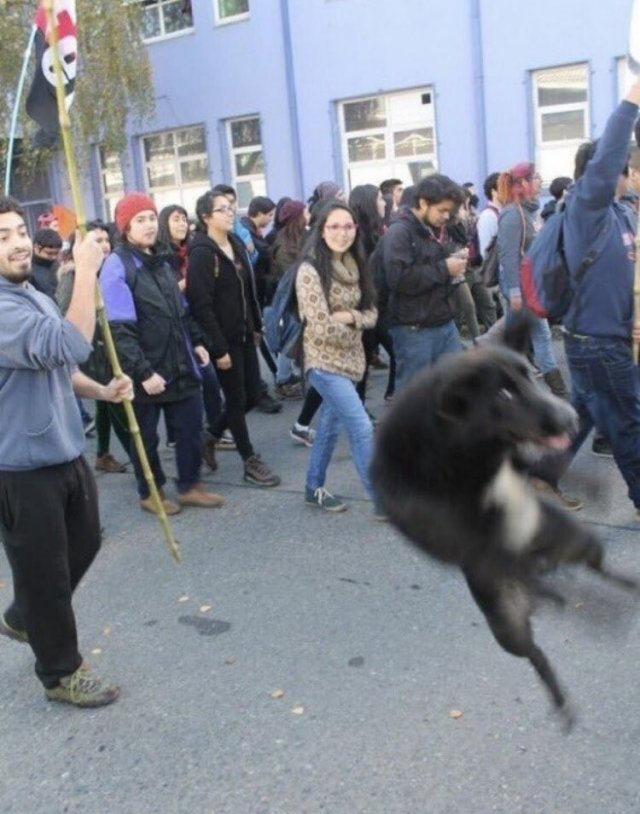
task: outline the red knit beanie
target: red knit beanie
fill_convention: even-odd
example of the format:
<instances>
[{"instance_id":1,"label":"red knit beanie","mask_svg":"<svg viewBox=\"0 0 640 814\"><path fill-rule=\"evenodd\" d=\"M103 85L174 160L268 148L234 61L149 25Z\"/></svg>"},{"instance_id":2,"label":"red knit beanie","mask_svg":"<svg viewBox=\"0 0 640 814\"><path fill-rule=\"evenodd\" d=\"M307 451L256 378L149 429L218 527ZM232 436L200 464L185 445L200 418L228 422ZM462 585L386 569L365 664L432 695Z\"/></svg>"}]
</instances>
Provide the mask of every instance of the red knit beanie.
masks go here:
<instances>
[{"instance_id":1,"label":"red knit beanie","mask_svg":"<svg viewBox=\"0 0 640 814\"><path fill-rule=\"evenodd\" d=\"M278 220L280 225L285 225L289 222L296 219L304 212L305 206L303 202L295 200L289 200L291 201L286 201L280 210Z\"/></svg>"},{"instance_id":2,"label":"red knit beanie","mask_svg":"<svg viewBox=\"0 0 640 814\"><path fill-rule=\"evenodd\" d=\"M150 210L157 214L157 209L152 199L143 193L134 192L127 195L118 202L115 209L114 218L118 231L123 234L133 217L143 211Z\"/></svg>"}]
</instances>

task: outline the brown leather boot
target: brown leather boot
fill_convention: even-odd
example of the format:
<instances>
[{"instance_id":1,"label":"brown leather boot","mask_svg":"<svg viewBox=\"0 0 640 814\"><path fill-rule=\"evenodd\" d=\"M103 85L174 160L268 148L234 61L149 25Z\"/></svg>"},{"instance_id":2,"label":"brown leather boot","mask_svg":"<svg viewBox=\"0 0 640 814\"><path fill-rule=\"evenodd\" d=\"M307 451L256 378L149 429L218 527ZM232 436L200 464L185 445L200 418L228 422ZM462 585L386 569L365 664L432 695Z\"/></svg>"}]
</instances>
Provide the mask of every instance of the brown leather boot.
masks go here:
<instances>
[{"instance_id":1,"label":"brown leather boot","mask_svg":"<svg viewBox=\"0 0 640 814\"><path fill-rule=\"evenodd\" d=\"M224 497L212 492L207 492L202 484L199 483L194 485L186 493L179 493L177 497L178 503L182 506L190 506L206 508L214 508L223 506L226 502Z\"/></svg>"},{"instance_id":2,"label":"brown leather boot","mask_svg":"<svg viewBox=\"0 0 640 814\"><path fill-rule=\"evenodd\" d=\"M181 510L180 506L172 501L167 499L162 489L158 490L165 513L169 516L178 514ZM139 503L142 510L150 513L157 514L155 504L152 497L150 496L144 499L140 499Z\"/></svg>"},{"instance_id":3,"label":"brown leather boot","mask_svg":"<svg viewBox=\"0 0 640 814\"><path fill-rule=\"evenodd\" d=\"M567 400L569 399L569 394L565 383L559 368L554 368L543 375L543 379L553 394L558 397Z\"/></svg>"}]
</instances>

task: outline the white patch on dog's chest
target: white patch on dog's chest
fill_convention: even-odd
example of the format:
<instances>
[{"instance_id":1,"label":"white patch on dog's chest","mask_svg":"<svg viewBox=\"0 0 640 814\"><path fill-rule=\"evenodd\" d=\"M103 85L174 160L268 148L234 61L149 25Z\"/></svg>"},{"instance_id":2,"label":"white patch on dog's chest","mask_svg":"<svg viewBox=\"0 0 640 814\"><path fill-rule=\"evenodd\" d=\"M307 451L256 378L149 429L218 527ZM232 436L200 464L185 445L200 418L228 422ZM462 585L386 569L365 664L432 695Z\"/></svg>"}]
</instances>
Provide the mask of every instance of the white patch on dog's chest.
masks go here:
<instances>
[{"instance_id":1,"label":"white patch on dog's chest","mask_svg":"<svg viewBox=\"0 0 640 814\"><path fill-rule=\"evenodd\" d=\"M536 498L530 492L526 483L514 469L509 461L505 461L496 475L485 491L483 498L483 506L496 506L502 513L501 520L505 537L504 541L505 547L517 551L525 550L540 527L540 507Z\"/></svg>"}]
</instances>

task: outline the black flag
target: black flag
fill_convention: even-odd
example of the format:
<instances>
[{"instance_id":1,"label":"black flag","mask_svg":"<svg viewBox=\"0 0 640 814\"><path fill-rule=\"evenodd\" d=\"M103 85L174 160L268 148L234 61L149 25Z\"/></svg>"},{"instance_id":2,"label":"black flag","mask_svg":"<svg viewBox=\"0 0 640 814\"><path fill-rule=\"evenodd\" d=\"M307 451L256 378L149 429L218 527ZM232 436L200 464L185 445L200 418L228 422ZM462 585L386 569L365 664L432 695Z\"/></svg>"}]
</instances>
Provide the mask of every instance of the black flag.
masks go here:
<instances>
[{"instance_id":1,"label":"black flag","mask_svg":"<svg viewBox=\"0 0 640 814\"><path fill-rule=\"evenodd\" d=\"M36 137L36 142L39 146L50 145L56 142L59 131L59 121L56 98L55 75L47 16L41 2L36 15L35 24L38 28L35 39L36 65L34 77L26 102L26 109L29 116L40 125L41 130ZM56 0L54 8L58 32L58 48L65 86L66 104L68 110L73 99L77 66L77 49L75 0Z\"/></svg>"}]
</instances>

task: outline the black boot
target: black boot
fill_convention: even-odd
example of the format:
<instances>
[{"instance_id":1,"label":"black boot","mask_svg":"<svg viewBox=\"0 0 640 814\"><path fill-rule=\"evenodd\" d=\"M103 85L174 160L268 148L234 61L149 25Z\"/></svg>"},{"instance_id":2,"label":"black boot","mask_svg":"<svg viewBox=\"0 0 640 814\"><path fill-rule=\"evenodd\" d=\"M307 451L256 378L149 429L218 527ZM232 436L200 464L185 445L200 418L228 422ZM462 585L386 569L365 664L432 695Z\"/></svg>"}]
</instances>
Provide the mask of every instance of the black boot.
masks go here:
<instances>
[{"instance_id":1,"label":"black boot","mask_svg":"<svg viewBox=\"0 0 640 814\"><path fill-rule=\"evenodd\" d=\"M558 368L554 368L543 375L543 379L553 394L558 397L568 400L569 398L569 394L560 370Z\"/></svg>"}]
</instances>

